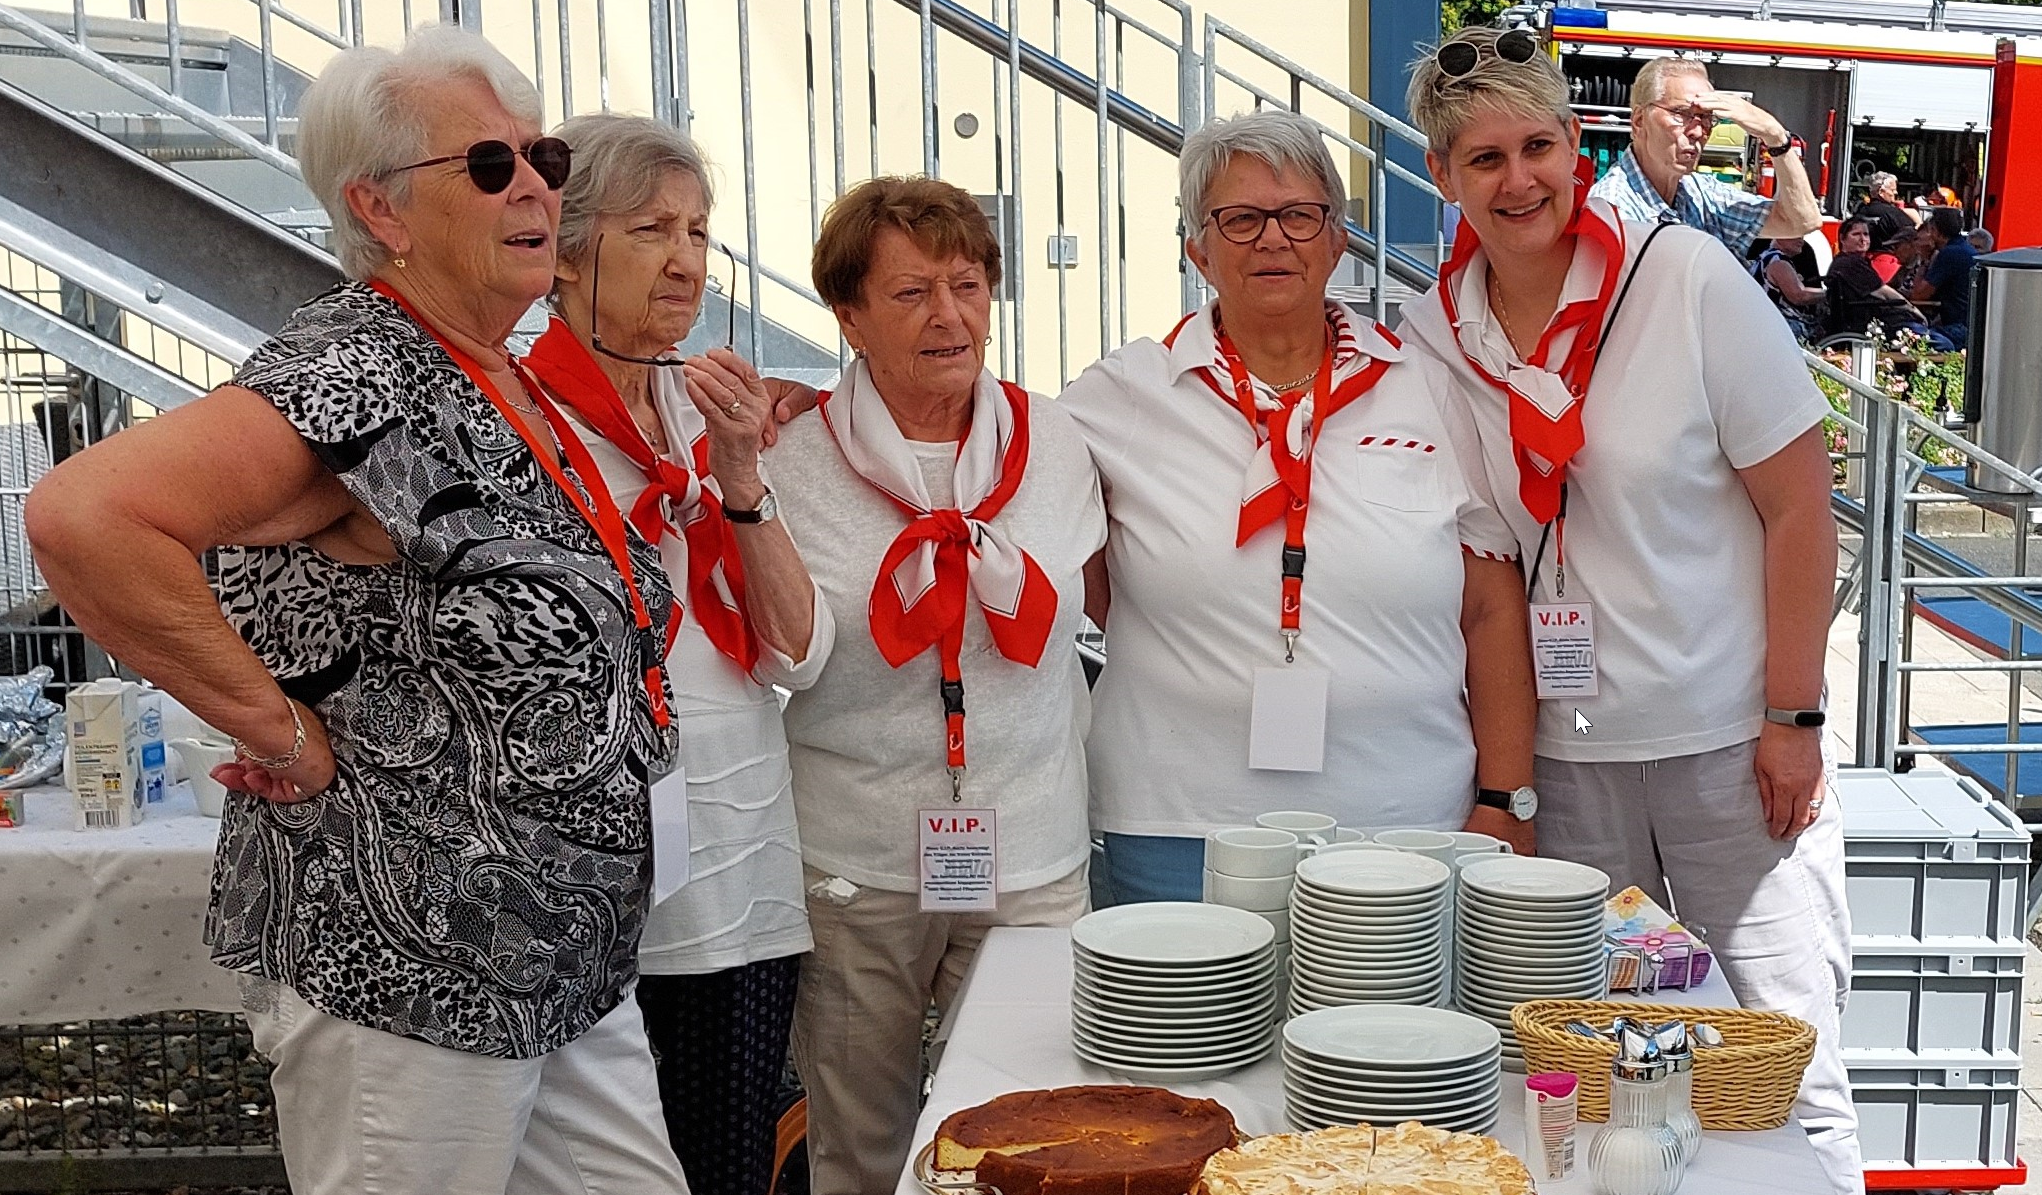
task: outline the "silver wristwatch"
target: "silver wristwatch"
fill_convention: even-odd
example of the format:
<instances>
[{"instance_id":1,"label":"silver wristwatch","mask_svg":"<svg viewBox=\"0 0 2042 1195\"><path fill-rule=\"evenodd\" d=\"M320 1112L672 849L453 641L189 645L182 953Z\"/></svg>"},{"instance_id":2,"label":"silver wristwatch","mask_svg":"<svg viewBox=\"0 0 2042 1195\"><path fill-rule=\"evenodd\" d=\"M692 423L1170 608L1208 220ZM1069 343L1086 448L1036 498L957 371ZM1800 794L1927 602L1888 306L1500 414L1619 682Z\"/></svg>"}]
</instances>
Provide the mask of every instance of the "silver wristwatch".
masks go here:
<instances>
[{"instance_id":1,"label":"silver wristwatch","mask_svg":"<svg viewBox=\"0 0 2042 1195\"><path fill-rule=\"evenodd\" d=\"M1530 821L1537 812L1539 801L1535 789L1530 786L1523 786L1513 790L1477 789L1476 804L1506 811L1518 821Z\"/></svg>"}]
</instances>

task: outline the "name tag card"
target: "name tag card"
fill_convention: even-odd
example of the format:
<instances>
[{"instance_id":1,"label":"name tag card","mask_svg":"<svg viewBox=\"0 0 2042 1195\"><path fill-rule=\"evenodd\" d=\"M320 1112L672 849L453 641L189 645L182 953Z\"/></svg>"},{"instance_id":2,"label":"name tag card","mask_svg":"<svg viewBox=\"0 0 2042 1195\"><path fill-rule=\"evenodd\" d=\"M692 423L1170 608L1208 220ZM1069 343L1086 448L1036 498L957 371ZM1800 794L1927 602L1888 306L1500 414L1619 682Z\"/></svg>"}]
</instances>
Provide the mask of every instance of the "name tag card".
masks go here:
<instances>
[{"instance_id":1,"label":"name tag card","mask_svg":"<svg viewBox=\"0 0 2042 1195\"><path fill-rule=\"evenodd\" d=\"M1254 676L1248 763L1251 769L1322 772L1330 672L1319 666L1296 663L1284 666L1256 668Z\"/></svg>"},{"instance_id":2,"label":"name tag card","mask_svg":"<svg viewBox=\"0 0 2042 1195\"><path fill-rule=\"evenodd\" d=\"M997 903L996 810L948 807L921 810L918 816L920 891L921 912L995 911Z\"/></svg>"},{"instance_id":3,"label":"name tag card","mask_svg":"<svg viewBox=\"0 0 2042 1195\"><path fill-rule=\"evenodd\" d=\"M689 851L688 794L684 767L676 766L672 771L654 781L651 790L653 860L654 864L653 903L657 905L685 885L689 878Z\"/></svg>"},{"instance_id":4,"label":"name tag card","mask_svg":"<svg viewBox=\"0 0 2042 1195\"><path fill-rule=\"evenodd\" d=\"M1530 606L1530 630L1538 699L1590 698L1598 695L1593 605L1586 603L1535 603Z\"/></svg>"}]
</instances>

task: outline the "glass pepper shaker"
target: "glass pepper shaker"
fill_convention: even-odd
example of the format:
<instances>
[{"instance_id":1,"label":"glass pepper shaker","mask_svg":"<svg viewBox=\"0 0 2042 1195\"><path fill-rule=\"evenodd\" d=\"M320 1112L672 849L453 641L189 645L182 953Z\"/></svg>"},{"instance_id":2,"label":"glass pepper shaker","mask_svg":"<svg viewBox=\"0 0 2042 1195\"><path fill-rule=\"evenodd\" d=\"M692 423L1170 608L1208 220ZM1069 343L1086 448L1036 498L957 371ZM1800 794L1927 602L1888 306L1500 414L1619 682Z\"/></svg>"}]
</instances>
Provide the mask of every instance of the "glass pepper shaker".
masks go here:
<instances>
[{"instance_id":1,"label":"glass pepper shaker","mask_svg":"<svg viewBox=\"0 0 2042 1195\"><path fill-rule=\"evenodd\" d=\"M1588 1154L1588 1168L1595 1195L1672 1195L1684 1178L1679 1141L1665 1120L1669 1068L1661 1058L1629 1059L1621 1052L1611 1068L1611 1117L1592 1142Z\"/></svg>"},{"instance_id":2,"label":"glass pepper shaker","mask_svg":"<svg viewBox=\"0 0 2042 1195\"><path fill-rule=\"evenodd\" d=\"M1680 1161L1683 1174L1693 1160L1701 1142L1702 1128L1693 1107L1692 1092L1694 1056L1686 1025L1677 1020L1660 1027L1655 1036L1669 1071L1667 1083L1666 1120L1681 1147Z\"/></svg>"}]
</instances>

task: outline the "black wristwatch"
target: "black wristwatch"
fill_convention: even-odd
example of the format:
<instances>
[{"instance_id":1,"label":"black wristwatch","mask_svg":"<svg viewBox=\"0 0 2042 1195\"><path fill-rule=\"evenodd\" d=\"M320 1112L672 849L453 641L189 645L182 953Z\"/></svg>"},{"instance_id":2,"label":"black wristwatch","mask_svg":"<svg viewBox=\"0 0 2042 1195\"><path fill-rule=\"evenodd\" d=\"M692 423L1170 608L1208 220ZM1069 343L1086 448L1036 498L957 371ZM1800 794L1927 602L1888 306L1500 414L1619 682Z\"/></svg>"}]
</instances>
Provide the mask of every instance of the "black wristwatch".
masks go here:
<instances>
[{"instance_id":1,"label":"black wristwatch","mask_svg":"<svg viewBox=\"0 0 2042 1195\"><path fill-rule=\"evenodd\" d=\"M1478 788L1475 801L1479 805L1498 809L1508 813L1518 821L1528 821L1536 814L1538 807L1538 795L1531 786L1523 786L1513 790L1505 790Z\"/></svg>"},{"instance_id":2,"label":"black wristwatch","mask_svg":"<svg viewBox=\"0 0 2042 1195\"><path fill-rule=\"evenodd\" d=\"M1767 707L1765 711L1765 718L1769 722L1781 725L1802 728L1820 728L1826 724L1826 712L1821 709L1787 709Z\"/></svg>"},{"instance_id":3,"label":"black wristwatch","mask_svg":"<svg viewBox=\"0 0 2042 1195\"><path fill-rule=\"evenodd\" d=\"M723 505L723 513L730 523L742 525L755 525L773 521L778 515L778 500L771 490L767 489L757 507L751 510L745 510L731 507L727 503Z\"/></svg>"},{"instance_id":4,"label":"black wristwatch","mask_svg":"<svg viewBox=\"0 0 2042 1195\"><path fill-rule=\"evenodd\" d=\"M1776 158L1791 150L1801 151L1805 154L1806 143L1800 136L1789 133L1787 141L1778 147L1764 146L1768 153Z\"/></svg>"}]
</instances>

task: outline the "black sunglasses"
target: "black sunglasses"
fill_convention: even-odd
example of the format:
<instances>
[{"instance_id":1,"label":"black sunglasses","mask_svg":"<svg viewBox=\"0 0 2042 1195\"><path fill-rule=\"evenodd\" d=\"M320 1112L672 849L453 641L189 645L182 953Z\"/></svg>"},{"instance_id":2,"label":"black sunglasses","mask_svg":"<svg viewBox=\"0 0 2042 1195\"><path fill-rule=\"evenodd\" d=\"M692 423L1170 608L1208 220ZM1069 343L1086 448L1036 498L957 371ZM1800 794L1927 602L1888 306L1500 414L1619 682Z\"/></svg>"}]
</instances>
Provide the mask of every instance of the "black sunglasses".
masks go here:
<instances>
[{"instance_id":1,"label":"black sunglasses","mask_svg":"<svg viewBox=\"0 0 2042 1195\"><path fill-rule=\"evenodd\" d=\"M539 138L522 150L499 140L485 140L470 146L464 153L433 158L392 169L386 176L426 167L454 162L464 162L467 173L476 187L485 194L497 194L507 190L515 175L517 158L524 156L549 190L560 190L571 172L572 149L565 141L551 136Z\"/></svg>"},{"instance_id":2,"label":"black sunglasses","mask_svg":"<svg viewBox=\"0 0 2042 1195\"><path fill-rule=\"evenodd\" d=\"M1434 61L1443 74L1455 78L1467 75L1477 67L1481 52L1476 42L1469 41L1452 41L1440 46L1435 52ZM1494 41L1493 54L1502 61L1517 64L1528 63L1539 50L1539 37L1529 29L1517 28L1503 32Z\"/></svg>"},{"instance_id":3,"label":"black sunglasses","mask_svg":"<svg viewBox=\"0 0 2042 1195\"><path fill-rule=\"evenodd\" d=\"M653 357L640 357L619 352L605 346L595 324L599 309L601 249L604 235L599 233L592 257L590 302L591 344L596 351L612 358L641 364L659 366L677 366L685 363L681 358L673 356ZM728 246L719 242L718 246L730 261L732 272L731 286L725 295L729 312L729 324L726 346L735 349L736 314L735 303L737 267L734 255Z\"/></svg>"}]
</instances>

